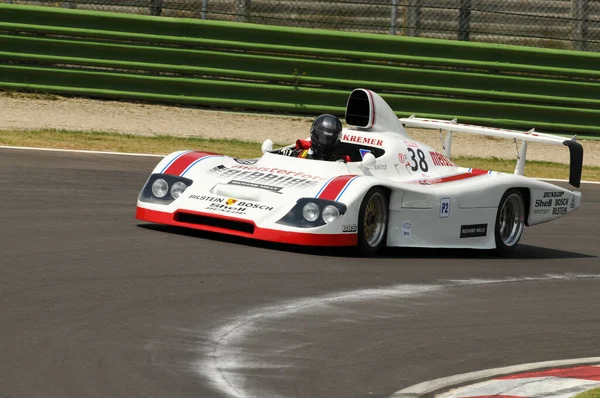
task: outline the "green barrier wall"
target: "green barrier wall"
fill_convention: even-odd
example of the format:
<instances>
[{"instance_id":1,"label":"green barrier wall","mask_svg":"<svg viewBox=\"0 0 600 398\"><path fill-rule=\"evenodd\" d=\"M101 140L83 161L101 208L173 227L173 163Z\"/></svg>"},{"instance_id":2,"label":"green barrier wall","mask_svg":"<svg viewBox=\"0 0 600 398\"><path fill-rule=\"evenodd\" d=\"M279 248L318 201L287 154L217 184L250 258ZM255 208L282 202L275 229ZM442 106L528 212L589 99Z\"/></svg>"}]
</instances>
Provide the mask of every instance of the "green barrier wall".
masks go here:
<instances>
[{"instance_id":1,"label":"green barrier wall","mask_svg":"<svg viewBox=\"0 0 600 398\"><path fill-rule=\"evenodd\" d=\"M255 110L311 114L326 112L342 115L349 91L357 87L370 88L382 95L400 117L416 113L420 117L457 118L462 122L573 133L597 134L600 123L600 54L510 46L290 28L198 20L165 18L0 4L0 88L41 91L97 97L118 98Z\"/></svg>"}]
</instances>

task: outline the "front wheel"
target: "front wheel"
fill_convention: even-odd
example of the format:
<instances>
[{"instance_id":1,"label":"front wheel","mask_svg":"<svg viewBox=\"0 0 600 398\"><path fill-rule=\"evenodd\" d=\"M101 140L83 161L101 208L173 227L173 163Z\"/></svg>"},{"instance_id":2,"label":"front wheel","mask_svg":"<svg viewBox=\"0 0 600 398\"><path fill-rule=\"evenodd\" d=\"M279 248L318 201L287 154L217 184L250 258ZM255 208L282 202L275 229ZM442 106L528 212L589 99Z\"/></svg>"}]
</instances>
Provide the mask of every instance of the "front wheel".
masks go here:
<instances>
[{"instance_id":1,"label":"front wheel","mask_svg":"<svg viewBox=\"0 0 600 398\"><path fill-rule=\"evenodd\" d=\"M520 191L516 189L509 189L504 194L500 202L498 209L495 226L495 232L496 250L501 253L509 252L515 249L523 233L525 224L525 207L523 197Z\"/></svg>"},{"instance_id":2,"label":"front wheel","mask_svg":"<svg viewBox=\"0 0 600 398\"><path fill-rule=\"evenodd\" d=\"M373 256L377 251L384 244L387 230L388 214L389 210L388 205L388 201L386 193L382 188L374 187L367 192L361 204L358 217L358 241L357 246L360 253L364 256Z\"/></svg>"}]
</instances>

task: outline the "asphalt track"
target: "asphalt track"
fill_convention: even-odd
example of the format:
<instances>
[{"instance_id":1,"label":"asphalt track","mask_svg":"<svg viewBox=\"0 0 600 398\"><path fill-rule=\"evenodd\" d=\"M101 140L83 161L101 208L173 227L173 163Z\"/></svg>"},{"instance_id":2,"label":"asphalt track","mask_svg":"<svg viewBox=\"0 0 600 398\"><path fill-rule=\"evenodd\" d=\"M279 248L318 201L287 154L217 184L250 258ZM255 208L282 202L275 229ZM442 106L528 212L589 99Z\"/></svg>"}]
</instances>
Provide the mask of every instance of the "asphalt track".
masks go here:
<instances>
[{"instance_id":1,"label":"asphalt track","mask_svg":"<svg viewBox=\"0 0 600 398\"><path fill-rule=\"evenodd\" d=\"M553 223L526 229L519 252L509 258L495 258L486 252L462 250L387 250L378 258L368 260L347 255L344 250L316 252L143 224L133 218L136 196L158 158L0 149L1 223L0 244L0 397L386 397L409 385L455 374L521 363L600 356L600 185L582 185L583 201L582 209Z\"/></svg>"}]
</instances>

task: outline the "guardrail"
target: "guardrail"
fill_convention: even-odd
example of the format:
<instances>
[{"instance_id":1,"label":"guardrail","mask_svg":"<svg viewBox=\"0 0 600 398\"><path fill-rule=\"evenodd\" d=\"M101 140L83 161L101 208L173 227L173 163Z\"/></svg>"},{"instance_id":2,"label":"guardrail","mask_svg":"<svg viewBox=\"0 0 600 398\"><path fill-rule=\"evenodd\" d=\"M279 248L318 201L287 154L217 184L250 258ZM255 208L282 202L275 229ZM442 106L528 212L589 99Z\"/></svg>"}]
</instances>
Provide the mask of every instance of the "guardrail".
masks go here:
<instances>
[{"instance_id":1,"label":"guardrail","mask_svg":"<svg viewBox=\"0 0 600 398\"><path fill-rule=\"evenodd\" d=\"M271 25L329 29L341 31L363 32L429 38L447 39L565 49L600 51L600 2L593 0L390 0L384 1L362 0L342 1L314 0L204 0L200 1L180 0L0 0L5 3L29 5L38 5L85 10L128 13L146 15L196 18L235 22L245 22Z\"/></svg>"},{"instance_id":2,"label":"guardrail","mask_svg":"<svg viewBox=\"0 0 600 398\"><path fill-rule=\"evenodd\" d=\"M600 120L600 54L510 46L327 31L222 22L167 18L0 4L0 89L32 90L93 97L116 98L276 112L311 114L326 112L343 115L346 98L351 89L358 87L370 88L381 94L400 117L415 113L421 117L456 118L463 122L517 128L531 128L568 133L597 134Z\"/></svg>"}]
</instances>

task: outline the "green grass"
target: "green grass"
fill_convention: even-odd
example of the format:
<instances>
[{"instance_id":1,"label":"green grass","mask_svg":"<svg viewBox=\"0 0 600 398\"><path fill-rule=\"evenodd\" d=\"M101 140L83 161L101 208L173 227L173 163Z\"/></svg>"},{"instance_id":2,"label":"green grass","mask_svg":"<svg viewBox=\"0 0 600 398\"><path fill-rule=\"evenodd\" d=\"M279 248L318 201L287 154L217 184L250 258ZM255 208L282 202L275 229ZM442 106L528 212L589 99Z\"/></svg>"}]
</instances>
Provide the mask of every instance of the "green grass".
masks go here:
<instances>
[{"instance_id":1,"label":"green grass","mask_svg":"<svg viewBox=\"0 0 600 398\"><path fill-rule=\"evenodd\" d=\"M600 388L596 388L576 395L575 394L574 398L600 398Z\"/></svg>"},{"instance_id":2,"label":"green grass","mask_svg":"<svg viewBox=\"0 0 600 398\"><path fill-rule=\"evenodd\" d=\"M45 129L46 130L16 131L0 131L0 145L87 150L124 152L133 153L164 154L183 149L201 149L206 151L222 153L234 156L248 158L259 156L261 144L236 140L211 139L176 137L164 135L145 136L100 132L85 132Z\"/></svg>"},{"instance_id":3,"label":"green grass","mask_svg":"<svg viewBox=\"0 0 600 398\"><path fill-rule=\"evenodd\" d=\"M71 149L77 149L137 153L164 154L183 149L199 149L244 158L251 158L260 156L260 143L231 140L176 137L163 135L145 136L100 132L84 132L46 129L47 130L17 131L0 131L0 145ZM460 166L507 172L513 172L515 167L515 160L509 159L466 157L455 157L454 161ZM550 162L530 161L526 164L525 175L532 177L543 177L567 179L569 170L568 165ZM582 180L600 181L600 167L584 167Z\"/></svg>"}]
</instances>

